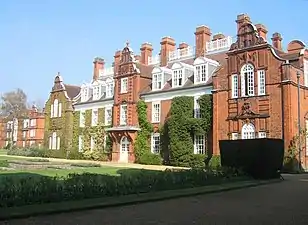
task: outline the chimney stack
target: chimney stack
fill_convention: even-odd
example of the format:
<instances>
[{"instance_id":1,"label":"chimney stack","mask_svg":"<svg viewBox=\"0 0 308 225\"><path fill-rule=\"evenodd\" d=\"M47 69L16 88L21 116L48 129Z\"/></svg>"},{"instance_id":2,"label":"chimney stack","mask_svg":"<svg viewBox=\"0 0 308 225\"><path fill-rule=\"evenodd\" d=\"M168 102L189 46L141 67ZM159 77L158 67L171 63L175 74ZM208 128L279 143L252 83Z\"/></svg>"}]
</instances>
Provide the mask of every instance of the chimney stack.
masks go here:
<instances>
[{"instance_id":1,"label":"chimney stack","mask_svg":"<svg viewBox=\"0 0 308 225\"><path fill-rule=\"evenodd\" d=\"M188 48L189 46L187 43L183 42L179 44L178 50L180 50ZM180 55L184 54L182 53L184 52L180 51Z\"/></svg>"},{"instance_id":2,"label":"chimney stack","mask_svg":"<svg viewBox=\"0 0 308 225\"><path fill-rule=\"evenodd\" d=\"M277 32L273 34L271 39L272 41L272 45L277 49L282 51L282 38L280 33Z\"/></svg>"},{"instance_id":3,"label":"chimney stack","mask_svg":"<svg viewBox=\"0 0 308 225\"><path fill-rule=\"evenodd\" d=\"M197 27L195 33L194 32L195 36L195 56L197 57L202 56L205 54L206 50L206 43L210 41L211 41L211 34L210 28L204 25Z\"/></svg>"},{"instance_id":4,"label":"chimney stack","mask_svg":"<svg viewBox=\"0 0 308 225\"><path fill-rule=\"evenodd\" d=\"M161 66L166 66L168 62L169 54L169 52L175 51L176 49L176 44L174 39L170 37L163 37L160 43L161 45L160 56Z\"/></svg>"},{"instance_id":5,"label":"chimney stack","mask_svg":"<svg viewBox=\"0 0 308 225\"><path fill-rule=\"evenodd\" d=\"M115 53L114 57L114 61L113 65L114 69L114 73L115 75L118 74L118 70L121 58L121 52L122 54L121 50L117 50Z\"/></svg>"},{"instance_id":6,"label":"chimney stack","mask_svg":"<svg viewBox=\"0 0 308 225\"><path fill-rule=\"evenodd\" d=\"M100 58L101 57L96 57L93 62L94 66L93 80L98 80L100 72L100 71L104 69L104 63L105 65L104 59Z\"/></svg>"},{"instance_id":7,"label":"chimney stack","mask_svg":"<svg viewBox=\"0 0 308 225\"><path fill-rule=\"evenodd\" d=\"M213 35L213 37L212 41L221 40L219 39L224 39L225 37L225 35L221 33L216 33L218 34Z\"/></svg>"},{"instance_id":8,"label":"chimney stack","mask_svg":"<svg viewBox=\"0 0 308 225\"><path fill-rule=\"evenodd\" d=\"M239 14L237 17L236 24L237 22L237 32L238 32L240 27L244 24L247 23L251 23L250 16L249 18L248 14Z\"/></svg>"},{"instance_id":9,"label":"chimney stack","mask_svg":"<svg viewBox=\"0 0 308 225\"><path fill-rule=\"evenodd\" d=\"M262 24L256 24L255 26L257 29L259 36L261 37L265 40L267 40L267 34L268 32L266 27Z\"/></svg>"},{"instance_id":10,"label":"chimney stack","mask_svg":"<svg viewBox=\"0 0 308 225\"><path fill-rule=\"evenodd\" d=\"M141 53L140 62L143 64L148 65L148 61L149 57L152 57L152 53L153 49L152 45L149 43L143 43L140 49Z\"/></svg>"}]
</instances>

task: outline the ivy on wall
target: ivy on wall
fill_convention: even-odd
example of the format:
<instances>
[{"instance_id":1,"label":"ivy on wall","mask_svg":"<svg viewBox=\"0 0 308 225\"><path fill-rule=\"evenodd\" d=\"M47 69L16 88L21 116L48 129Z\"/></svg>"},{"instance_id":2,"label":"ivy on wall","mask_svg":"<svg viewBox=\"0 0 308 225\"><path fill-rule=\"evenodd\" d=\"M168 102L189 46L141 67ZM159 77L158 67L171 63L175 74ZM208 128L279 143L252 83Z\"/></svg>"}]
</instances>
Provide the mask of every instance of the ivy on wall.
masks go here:
<instances>
[{"instance_id":1,"label":"ivy on wall","mask_svg":"<svg viewBox=\"0 0 308 225\"><path fill-rule=\"evenodd\" d=\"M148 121L147 114L147 106L145 102L141 100L137 102L137 106L138 120L140 130L135 141L134 147L135 159L137 163L146 164L161 164L162 160L160 155L152 154L150 149L151 143L150 144L151 133L153 132L153 128L152 124Z\"/></svg>"},{"instance_id":2,"label":"ivy on wall","mask_svg":"<svg viewBox=\"0 0 308 225\"><path fill-rule=\"evenodd\" d=\"M204 135L208 133L211 127L212 115L212 107L211 96L203 95L198 99L200 107L201 118L194 118L194 97L183 96L179 97L175 97L172 101L169 118L166 119L164 126L160 129L162 150L164 154L164 160L174 166L197 167L203 167L205 164L205 155L194 155L194 145L193 138L195 134L200 134Z\"/></svg>"}]
</instances>

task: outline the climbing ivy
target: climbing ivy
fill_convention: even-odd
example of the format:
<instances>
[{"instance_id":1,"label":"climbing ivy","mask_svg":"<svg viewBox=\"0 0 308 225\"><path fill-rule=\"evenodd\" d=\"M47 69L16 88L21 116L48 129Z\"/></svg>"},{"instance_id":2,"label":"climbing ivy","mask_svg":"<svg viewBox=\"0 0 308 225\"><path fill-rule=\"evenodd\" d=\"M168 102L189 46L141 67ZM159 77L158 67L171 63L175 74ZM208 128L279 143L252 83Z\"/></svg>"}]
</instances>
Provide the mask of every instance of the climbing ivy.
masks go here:
<instances>
[{"instance_id":1,"label":"climbing ivy","mask_svg":"<svg viewBox=\"0 0 308 225\"><path fill-rule=\"evenodd\" d=\"M138 120L140 131L138 133L134 146L135 160L137 163L146 164L161 164L162 162L160 155L152 154L150 150L150 141L151 133L153 132L153 128L152 124L148 121L147 114L147 106L145 102L141 100L137 102L137 106Z\"/></svg>"},{"instance_id":2,"label":"climbing ivy","mask_svg":"<svg viewBox=\"0 0 308 225\"><path fill-rule=\"evenodd\" d=\"M83 142L82 154L85 159L93 160L106 161L110 152L111 144L110 138L107 132L105 131L106 127L104 124L104 109L100 108L98 111L98 123L95 127L91 125L92 117L92 110L86 110L83 115L85 119L85 127L79 127L80 113L75 115L77 116L74 119L75 129L75 134L74 138L75 145L79 147L79 136L81 135ZM91 150L91 137L94 143L94 148Z\"/></svg>"},{"instance_id":3,"label":"climbing ivy","mask_svg":"<svg viewBox=\"0 0 308 225\"><path fill-rule=\"evenodd\" d=\"M198 99L200 107L201 118L194 118L194 98L186 96L176 97L172 100L169 116L164 125L160 130L161 134L161 143L165 161L174 166L182 166L197 167L204 166L205 159L205 155L194 155L194 149L193 136L196 134L207 134L210 130L212 118L212 109L211 96L203 95Z\"/></svg>"}]
</instances>

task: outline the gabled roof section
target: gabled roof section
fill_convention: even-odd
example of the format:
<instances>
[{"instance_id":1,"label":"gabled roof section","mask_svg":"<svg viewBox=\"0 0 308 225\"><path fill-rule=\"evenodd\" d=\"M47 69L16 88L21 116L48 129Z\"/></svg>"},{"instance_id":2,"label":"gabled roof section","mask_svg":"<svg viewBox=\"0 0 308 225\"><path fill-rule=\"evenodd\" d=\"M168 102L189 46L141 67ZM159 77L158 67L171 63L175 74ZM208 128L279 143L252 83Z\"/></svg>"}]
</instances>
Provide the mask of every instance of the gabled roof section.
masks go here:
<instances>
[{"instance_id":1,"label":"gabled roof section","mask_svg":"<svg viewBox=\"0 0 308 225\"><path fill-rule=\"evenodd\" d=\"M54 83L54 87L53 85L51 93L52 92L64 91L65 95L67 99L72 100L78 95L80 91L80 87L75 85L65 84L63 83L63 79L59 72L55 78Z\"/></svg>"}]
</instances>

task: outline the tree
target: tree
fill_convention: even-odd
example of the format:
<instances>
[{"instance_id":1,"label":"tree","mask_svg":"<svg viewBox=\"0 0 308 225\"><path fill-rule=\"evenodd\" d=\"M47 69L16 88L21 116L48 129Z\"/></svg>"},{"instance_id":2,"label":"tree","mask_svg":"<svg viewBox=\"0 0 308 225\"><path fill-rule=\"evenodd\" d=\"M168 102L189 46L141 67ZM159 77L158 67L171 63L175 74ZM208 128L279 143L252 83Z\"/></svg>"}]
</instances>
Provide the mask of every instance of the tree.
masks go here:
<instances>
[{"instance_id":1,"label":"tree","mask_svg":"<svg viewBox=\"0 0 308 225\"><path fill-rule=\"evenodd\" d=\"M27 96L23 90L18 88L18 89L4 93L1 97L0 107L0 114L2 117L11 118L9 119L15 118L19 118L26 115L28 110L27 103Z\"/></svg>"}]
</instances>

